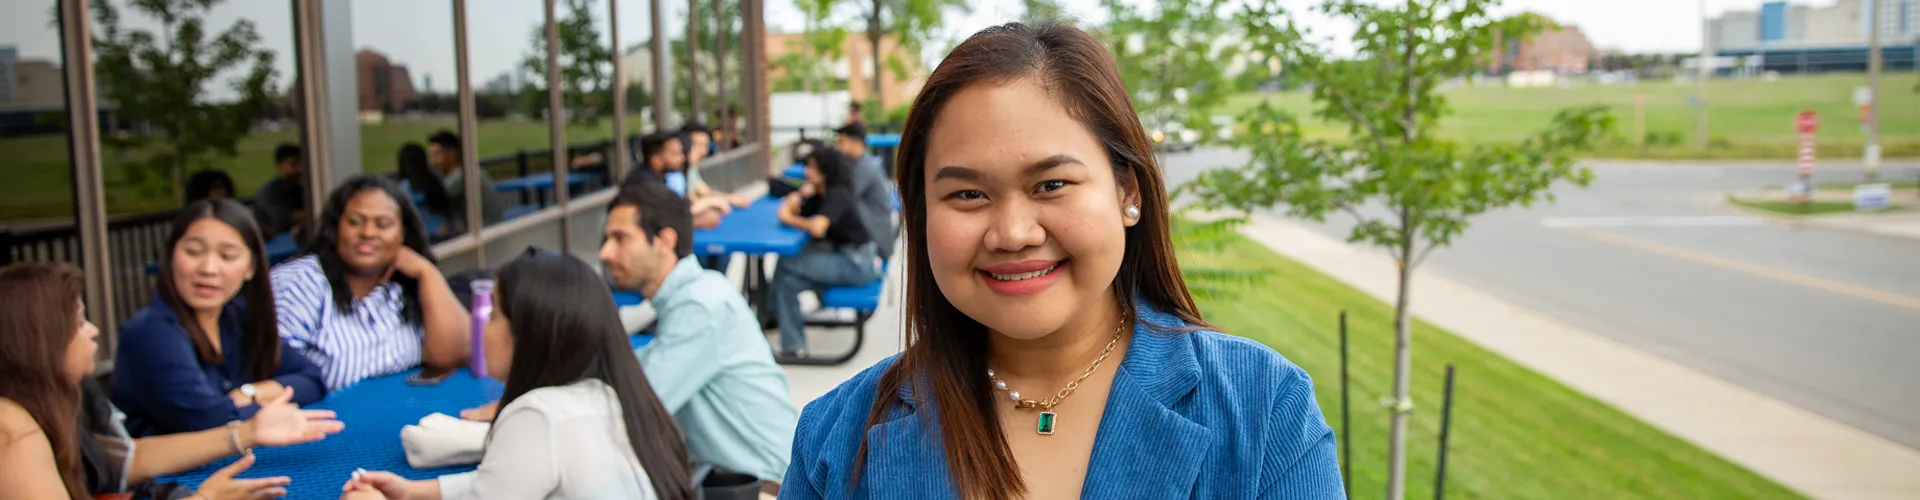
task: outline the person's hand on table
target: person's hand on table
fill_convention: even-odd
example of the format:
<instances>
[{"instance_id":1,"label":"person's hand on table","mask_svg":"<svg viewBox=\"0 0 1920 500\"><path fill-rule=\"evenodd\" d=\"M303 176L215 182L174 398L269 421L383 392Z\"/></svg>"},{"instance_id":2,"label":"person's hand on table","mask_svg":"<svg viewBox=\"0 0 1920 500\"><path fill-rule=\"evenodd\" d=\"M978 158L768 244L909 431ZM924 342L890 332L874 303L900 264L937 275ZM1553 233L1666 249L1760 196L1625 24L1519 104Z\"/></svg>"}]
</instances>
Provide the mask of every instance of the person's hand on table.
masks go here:
<instances>
[{"instance_id":1,"label":"person's hand on table","mask_svg":"<svg viewBox=\"0 0 1920 500\"><path fill-rule=\"evenodd\" d=\"M735 207L742 208L748 207L752 204L753 200L747 197L734 194L726 194L725 199Z\"/></svg>"},{"instance_id":2,"label":"person's hand on table","mask_svg":"<svg viewBox=\"0 0 1920 500\"><path fill-rule=\"evenodd\" d=\"M465 410L460 413L460 418L471 421L486 422L490 422L494 420L497 415L499 401L496 400L481 406Z\"/></svg>"},{"instance_id":3,"label":"person's hand on table","mask_svg":"<svg viewBox=\"0 0 1920 500\"><path fill-rule=\"evenodd\" d=\"M294 390L289 387L272 400L260 402L260 408L251 419L242 425L245 431L240 434L250 438L252 445L275 447L294 445L317 441L343 430L344 424L336 419L335 412L322 410L303 410L291 402Z\"/></svg>"},{"instance_id":4,"label":"person's hand on table","mask_svg":"<svg viewBox=\"0 0 1920 500\"><path fill-rule=\"evenodd\" d=\"M242 456L235 462L215 472L199 485L198 491L186 498L193 500L265 499L284 497L287 492L285 488L291 481L289 477L279 477L252 479L236 479L234 476L250 468L255 462L255 456L249 453Z\"/></svg>"},{"instance_id":5,"label":"person's hand on table","mask_svg":"<svg viewBox=\"0 0 1920 500\"><path fill-rule=\"evenodd\" d=\"M342 500L381 499L390 500L438 500L440 494L437 480L410 481L389 472L379 471L371 471L359 474L343 485Z\"/></svg>"}]
</instances>

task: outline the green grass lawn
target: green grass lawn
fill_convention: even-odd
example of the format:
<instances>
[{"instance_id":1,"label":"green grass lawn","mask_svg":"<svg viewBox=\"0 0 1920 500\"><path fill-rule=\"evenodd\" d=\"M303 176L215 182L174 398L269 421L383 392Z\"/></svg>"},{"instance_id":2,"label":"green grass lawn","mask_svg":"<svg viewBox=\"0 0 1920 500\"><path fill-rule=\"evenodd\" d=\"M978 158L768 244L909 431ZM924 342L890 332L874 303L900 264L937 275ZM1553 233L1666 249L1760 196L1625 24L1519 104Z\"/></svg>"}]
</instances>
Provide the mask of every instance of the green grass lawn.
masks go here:
<instances>
[{"instance_id":1,"label":"green grass lawn","mask_svg":"<svg viewBox=\"0 0 1920 500\"><path fill-rule=\"evenodd\" d=\"M1745 200L1730 198L1729 202L1739 206L1787 215L1817 215L1821 214L1854 212L1855 208L1853 202L1815 201L1805 204L1786 201L1769 201ZM1904 208L1897 205L1889 205L1889 211Z\"/></svg>"},{"instance_id":2,"label":"green grass lawn","mask_svg":"<svg viewBox=\"0 0 1920 500\"><path fill-rule=\"evenodd\" d=\"M1702 156L1694 144L1694 109L1685 105L1696 87L1664 81L1622 85L1578 85L1566 88L1509 88L1495 84L1456 87L1444 92L1454 112L1440 125L1445 136L1467 143L1511 142L1545 127L1558 109L1599 103L1613 108L1620 139L1589 154L1596 157L1627 158L1772 158L1790 160L1798 157L1798 136L1793 127L1794 115L1807 108L1820 113L1822 124L1815 141L1821 158L1858 158L1864 149L1864 135L1858 127L1858 110L1852 103L1852 89L1866 84L1863 73L1823 76L1785 77L1772 83L1761 80L1714 80L1708 87L1710 149ZM1883 155L1889 157L1920 157L1920 96L1912 91L1917 80L1913 73L1886 74L1882 82L1883 106L1881 111ZM1301 117L1309 137L1341 138L1347 135L1345 127L1335 128L1310 116L1314 108L1307 94L1290 92L1274 94L1243 94L1232 97L1220 112L1233 115L1265 99ZM1633 102L1636 94L1646 96L1646 131L1650 134L1678 134L1679 144L1649 146L1644 153L1635 151Z\"/></svg>"},{"instance_id":3,"label":"green grass lawn","mask_svg":"<svg viewBox=\"0 0 1920 500\"><path fill-rule=\"evenodd\" d=\"M0 184L0 226L11 220L69 216L72 212L72 182L65 135L52 135L0 139L0 177L9 181ZM454 119L392 122L361 125L361 160L365 172L393 172L398 150L409 141L425 144L427 137L440 130L458 130ZM239 144L236 155L201 166L224 170L234 179L241 196L248 196L273 174L272 150L282 143L298 143L296 129L250 135ZM481 159L522 151L543 151L550 148L548 125L540 121L491 120L478 123L477 148ZM165 209L174 206L170 196L145 193L129 188L125 167L129 160L139 158L139 153L123 153L102 149L106 162L103 168L109 213L122 214ZM603 120L596 127L574 126L567 128L568 144L592 143L611 137L611 122ZM629 127L642 124L629 117Z\"/></svg>"},{"instance_id":4,"label":"green grass lawn","mask_svg":"<svg viewBox=\"0 0 1920 500\"><path fill-rule=\"evenodd\" d=\"M1458 366L1446 492L1449 498L1744 498L1794 498L1798 495L1764 478L1431 325L1415 321L1413 394L1418 406L1411 423L1408 498L1432 498L1445 364ZM1354 498L1378 497L1385 491L1388 414L1376 401L1390 394L1393 344L1392 307L1236 235L1218 253L1182 255L1186 266L1268 270L1265 284L1202 305L1208 319L1224 330L1268 344L1313 374L1318 403L1339 432L1339 362L1337 316L1342 309L1349 311L1352 430L1341 438L1353 440ZM1416 281L1413 300L1421 296Z\"/></svg>"}]
</instances>

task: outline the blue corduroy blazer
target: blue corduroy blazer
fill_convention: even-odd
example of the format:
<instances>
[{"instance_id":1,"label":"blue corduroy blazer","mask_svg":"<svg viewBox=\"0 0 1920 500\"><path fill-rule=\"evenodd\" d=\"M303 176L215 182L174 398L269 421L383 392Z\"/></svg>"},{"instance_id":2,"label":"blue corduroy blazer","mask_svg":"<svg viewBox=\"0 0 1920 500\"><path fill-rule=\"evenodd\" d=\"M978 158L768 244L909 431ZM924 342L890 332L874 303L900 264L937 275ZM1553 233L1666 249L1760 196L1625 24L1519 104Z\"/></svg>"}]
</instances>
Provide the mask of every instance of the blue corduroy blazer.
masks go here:
<instances>
[{"instance_id":1,"label":"blue corduroy blazer","mask_svg":"<svg viewBox=\"0 0 1920 500\"><path fill-rule=\"evenodd\" d=\"M1170 315L1136 303L1140 321L1116 375L1098 432L1082 492L1085 498L1344 499L1333 434L1318 408L1309 374L1263 344L1211 331L1182 331L1186 323ZM889 357L806 406L799 421L790 466L781 489L780 499L902 498L933 499L958 498L958 492L948 470L935 412L919 406L908 389L886 395L903 401L877 427L866 426L880 376L895 360ZM852 482L854 460L864 437L870 447L857 485Z\"/></svg>"}]
</instances>

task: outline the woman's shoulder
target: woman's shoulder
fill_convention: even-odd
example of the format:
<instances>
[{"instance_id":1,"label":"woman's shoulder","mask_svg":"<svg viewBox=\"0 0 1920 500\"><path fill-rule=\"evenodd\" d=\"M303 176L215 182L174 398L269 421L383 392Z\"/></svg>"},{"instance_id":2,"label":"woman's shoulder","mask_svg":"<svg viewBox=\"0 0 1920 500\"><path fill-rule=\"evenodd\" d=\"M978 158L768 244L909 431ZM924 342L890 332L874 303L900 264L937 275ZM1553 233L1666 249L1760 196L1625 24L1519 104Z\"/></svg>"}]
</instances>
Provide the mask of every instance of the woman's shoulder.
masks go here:
<instances>
[{"instance_id":1,"label":"woman's shoulder","mask_svg":"<svg viewBox=\"0 0 1920 500\"><path fill-rule=\"evenodd\" d=\"M8 398L0 397L0 445L17 442L43 432L39 424L25 407Z\"/></svg>"},{"instance_id":2,"label":"woman's shoulder","mask_svg":"<svg viewBox=\"0 0 1920 500\"><path fill-rule=\"evenodd\" d=\"M1183 334L1185 347L1190 350L1194 367L1199 373L1197 390L1237 403L1226 406L1236 411L1263 412L1285 403L1284 398L1305 392L1311 398L1312 382L1308 372L1271 347L1248 338L1212 330L1197 330Z\"/></svg>"},{"instance_id":3,"label":"woman's shoulder","mask_svg":"<svg viewBox=\"0 0 1920 500\"><path fill-rule=\"evenodd\" d=\"M143 352L157 343L169 343L175 341L187 343L192 342L183 335L184 329L175 313L157 299L139 310L122 323L120 341L123 346L128 345L142 346L132 350ZM129 349L119 349L118 352L126 353Z\"/></svg>"},{"instance_id":4,"label":"woman's shoulder","mask_svg":"<svg viewBox=\"0 0 1920 500\"><path fill-rule=\"evenodd\" d=\"M617 403L617 396L609 385L597 379L588 378L565 385L544 387L529 390L501 409L500 416L501 421L513 415L531 412L543 415L551 422L570 417L613 413ZM613 407L604 403L615 402Z\"/></svg>"},{"instance_id":5,"label":"woman's shoulder","mask_svg":"<svg viewBox=\"0 0 1920 500\"><path fill-rule=\"evenodd\" d=\"M297 278L317 276L324 282L324 273L321 267L317 256L308 253L272 266L270 270L270 275L275 281L275 285L280 285L281 281L290 278Z\"/></svg>"}]
</instances>

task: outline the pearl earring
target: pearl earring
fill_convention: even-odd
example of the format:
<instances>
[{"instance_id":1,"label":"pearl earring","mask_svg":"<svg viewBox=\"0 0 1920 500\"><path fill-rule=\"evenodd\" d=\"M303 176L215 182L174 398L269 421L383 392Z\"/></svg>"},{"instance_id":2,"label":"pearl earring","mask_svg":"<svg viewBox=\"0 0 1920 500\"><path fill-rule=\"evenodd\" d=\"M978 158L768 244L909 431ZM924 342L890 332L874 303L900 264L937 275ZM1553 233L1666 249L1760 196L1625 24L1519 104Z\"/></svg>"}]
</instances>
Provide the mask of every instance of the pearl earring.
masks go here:
<instances>
[{"instance_id":1,"label":"pearl earring","mask_svg":"<svg viewBox=\"0 0 1920 500\"><path fill-rule=\"evenodd\" d=\"M1141 215L1138 205L1128 205L1125 210L1126 217L1130 219L1139 219Z\"/></svg>"}]
</instances>

